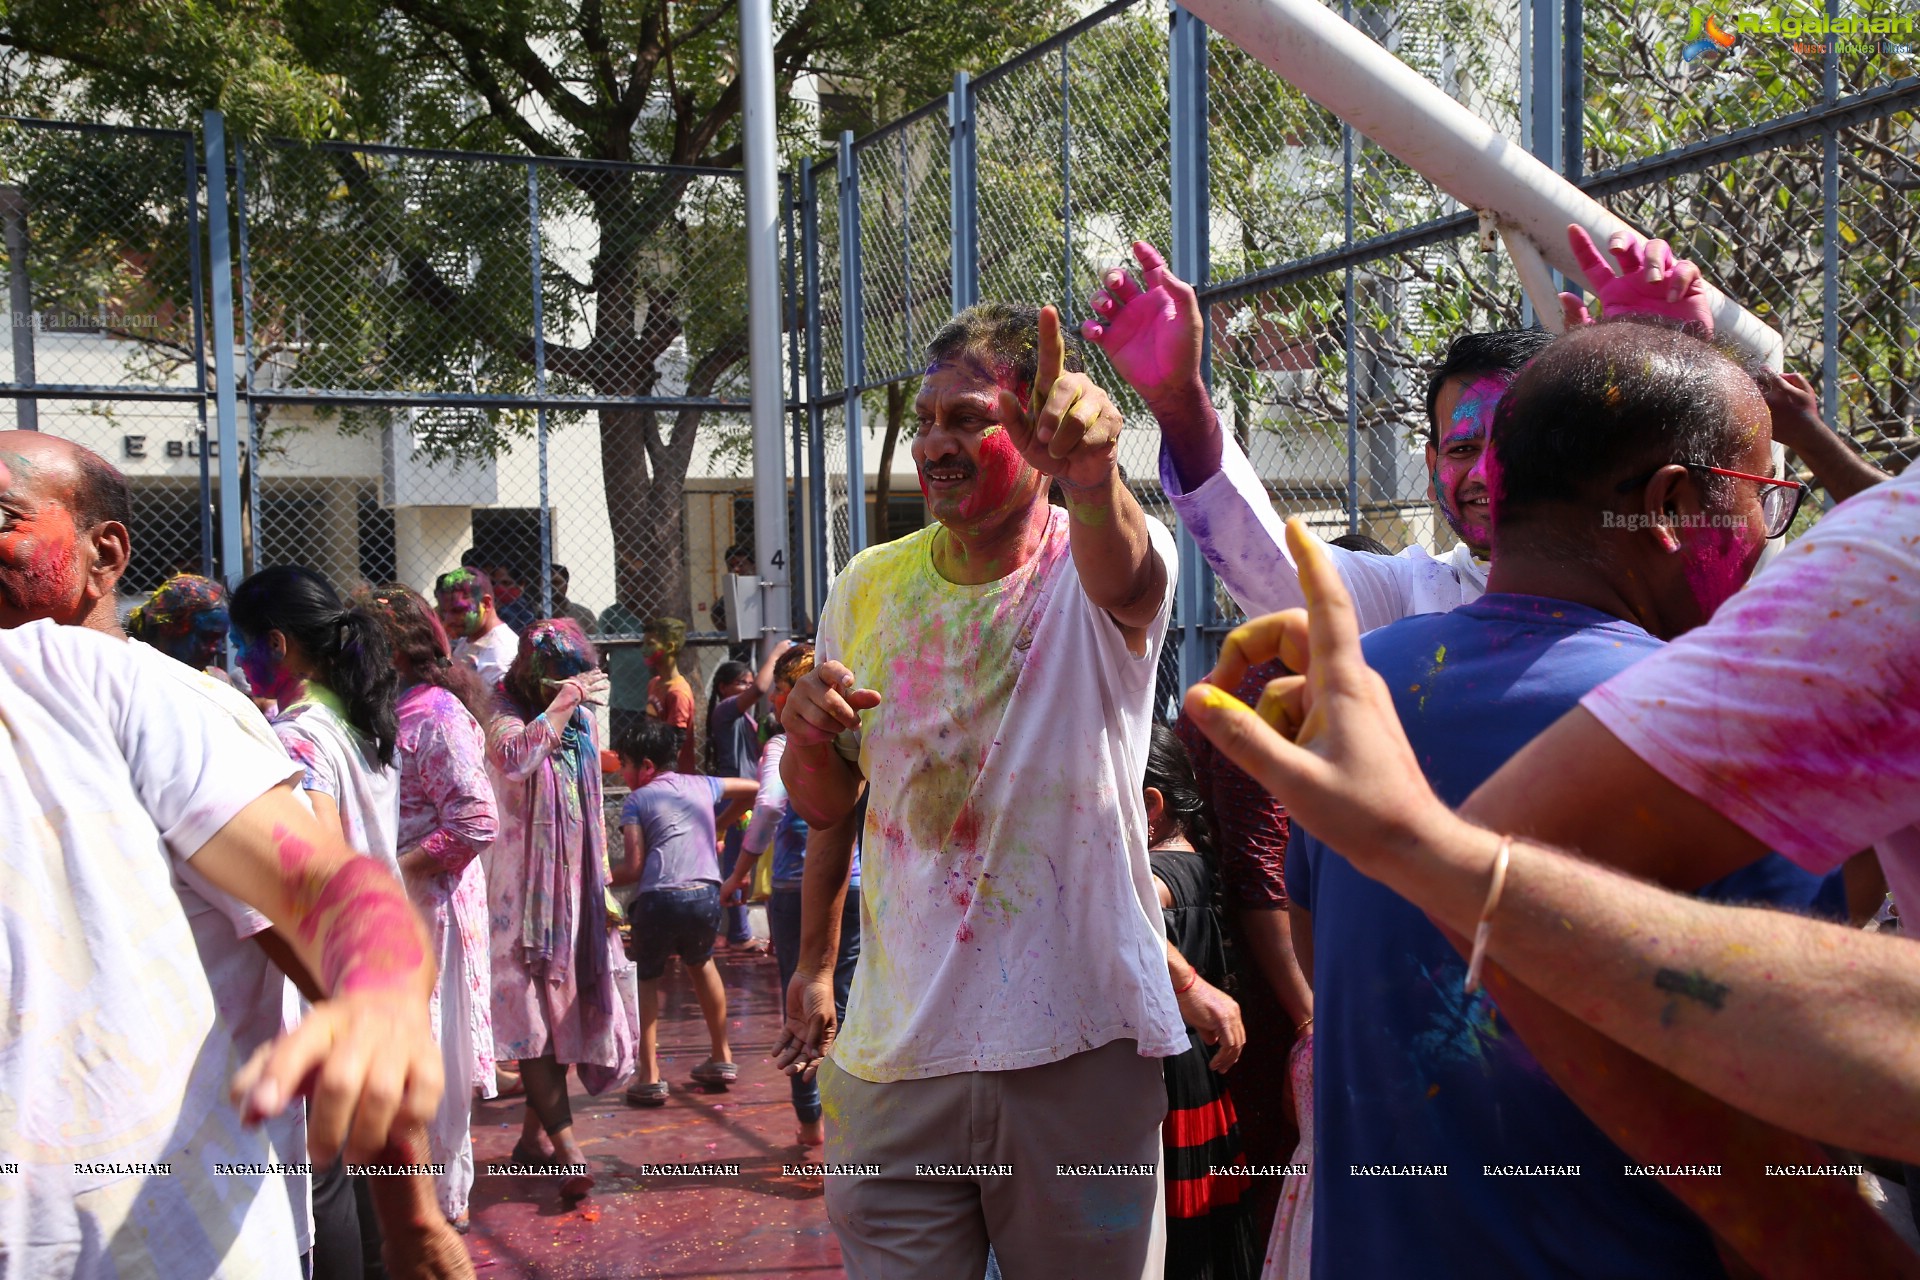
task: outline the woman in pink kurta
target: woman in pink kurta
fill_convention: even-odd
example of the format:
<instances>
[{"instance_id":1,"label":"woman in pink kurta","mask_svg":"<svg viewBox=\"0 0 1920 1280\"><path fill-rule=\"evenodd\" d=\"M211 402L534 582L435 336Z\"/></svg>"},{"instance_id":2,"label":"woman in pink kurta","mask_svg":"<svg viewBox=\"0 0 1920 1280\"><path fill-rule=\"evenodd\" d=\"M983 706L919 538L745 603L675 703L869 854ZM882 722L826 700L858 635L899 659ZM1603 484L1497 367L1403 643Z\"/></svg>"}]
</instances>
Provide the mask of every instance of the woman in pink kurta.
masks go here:
<instances>
[{"instance_id":1,"label":"woman in pink kurta","mask_svg":"<svg viewBox=\"0 0 1920 1280\"><path fill-rule=\"evenodd\" d=\"M474 1173L470 1123L472 1093L492 1096L495 1091L486 877L479 857L494 840L498 826L494 794L486 767L484 734L469 704L485 705L479 682L469 670L452 662L445 632L425 599L404 586L392 585L372 592L367 601L391 639L402 688L396 703L398 755L401 767L398 834L399 862L411 897L429 929L440 968L429 1011L442 1048L446 1087L441 1106L428 1131L431 1160L445 1170L436 1181L441 1208L451 1222L464 1231Z\"/></svg>"},{"instance_id":2,"label":"woman in pink kurta","mask_svg":"<svg viewBox=\"0 0 1920 1280\"><path fill-rule=\"evenodd\" d=\"M631 1013L616 984L615 972L623 963L605 910L606 846L597 731L585 704L605 699L606 676L597 669L597 655L577 624L567 618L540 621L521 635L519 653L495 694L488 730L488 758L500 811L501 833L488 858L495 1053L502 1059L519 1059L529 1105L515 1163L545 1163L539 1132L549 1135L559 1164L573 1166L561 1188L569 1196L585 1195L594 1182L573 1134L565 1067L574 1064L590 1093L600 1094L633 1072L635 1041Z\"/></svg>"}]
</instances>

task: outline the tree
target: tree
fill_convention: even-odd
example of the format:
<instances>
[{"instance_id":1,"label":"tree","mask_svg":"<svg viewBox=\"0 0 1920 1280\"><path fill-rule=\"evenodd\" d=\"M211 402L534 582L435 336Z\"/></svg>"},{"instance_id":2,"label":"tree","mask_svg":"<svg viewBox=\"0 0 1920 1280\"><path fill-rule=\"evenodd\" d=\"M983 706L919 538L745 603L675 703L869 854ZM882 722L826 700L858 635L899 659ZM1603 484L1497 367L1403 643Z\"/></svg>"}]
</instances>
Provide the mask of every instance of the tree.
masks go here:
<instances>
[{"instance_id":1,"label":"tree","mask_svg":"<svg viewBox=\"0 0 1920 1280\"><path fill-rule=\"evenodd\" d=\"M746 349L737 188L714 176L627 167L637 163L730 168L741 160L734 0L246 0L215 6L139 3L105 10L67 0L18 0L0 18L0 46L13 49L11 101L191 126L207 105L225 107L237 131L256 142L273 133L605 162L543 169L543 220L572 228L573 242L542 255L550 389L616 400L669 394L700 398L736 388ZM256 146L256 364L279 359L296 385L330 389L529 390L533 379L525 176L515 169L402 160L363 151ZM783 0L775 5L775 66L783 147L790 158L814 151L813 121L792 92L806 74L844 92L882 86L916 101L945 90L955 67L982 68L1039 37L1060 16L1052 0L993 0L959 7L934 0ZM682 524L684 476L707 415L698 408L668 412L638 405L597 409L600 454L622 599L639 611L686 613L689 597ZM440 415L430 447L458 454L497 451L526 421L494 411ZM384 415L346 413L347 429L362 429Z\"/></svg>"}]
</instances>

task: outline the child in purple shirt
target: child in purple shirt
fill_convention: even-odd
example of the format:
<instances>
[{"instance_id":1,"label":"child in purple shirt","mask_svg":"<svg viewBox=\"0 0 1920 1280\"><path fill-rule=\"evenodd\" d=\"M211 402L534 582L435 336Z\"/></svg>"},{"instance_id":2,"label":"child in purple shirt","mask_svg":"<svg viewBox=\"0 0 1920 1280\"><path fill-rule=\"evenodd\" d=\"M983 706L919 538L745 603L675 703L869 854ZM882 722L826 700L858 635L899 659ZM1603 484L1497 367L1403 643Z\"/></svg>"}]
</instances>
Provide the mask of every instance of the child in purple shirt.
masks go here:
<instances>
[{"instance_id":1,"label":"child in purple shirt","mask_svg":"<svg viewBox=\"0 0 1920 1280\"><path fill-rule=\"evenodd\" d=\"M638 885L633 899L630 956L636 963L639 986L640 1043L636 1078L625 1094L631 1106L661 1106L669 1091L659 1074L656 1051L660 984L669 958L677 955L688 971L710 1035L711 1057L691 1072L694 1083L723 1089L737 1078L727 1036L725 991L711 956L721 918L717 831L737 820L758 794L756 781L671 772L680 747L678 731L662 721L644 720L630 725L616 744L629 794L621 814L624 854L612 868L611 885Z\"/></svg>"}]
</instances>

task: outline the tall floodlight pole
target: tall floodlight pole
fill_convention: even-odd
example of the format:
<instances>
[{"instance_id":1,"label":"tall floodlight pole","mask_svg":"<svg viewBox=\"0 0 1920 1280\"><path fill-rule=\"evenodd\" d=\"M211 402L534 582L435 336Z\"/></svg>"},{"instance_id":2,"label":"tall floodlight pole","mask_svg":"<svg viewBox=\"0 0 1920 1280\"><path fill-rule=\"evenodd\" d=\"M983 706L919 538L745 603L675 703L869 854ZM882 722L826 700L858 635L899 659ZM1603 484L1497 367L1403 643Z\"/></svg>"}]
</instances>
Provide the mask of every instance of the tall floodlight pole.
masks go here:
<instances>
[{"instance_id":1,"label":"tall floodlight pole","mask_svg":"<svg viewBox=\"0 0 1920 1280\"><path fill-rule=\"evenodd\" d=\"M776 157L776 107L771 0L739 0L743 84L749 359L754 478L756 567L761 581L761 643L768 646L787 636L790 624L790 580L781 369L781 313L779 295L779 196Z\"/></svg>"}]
</instances>

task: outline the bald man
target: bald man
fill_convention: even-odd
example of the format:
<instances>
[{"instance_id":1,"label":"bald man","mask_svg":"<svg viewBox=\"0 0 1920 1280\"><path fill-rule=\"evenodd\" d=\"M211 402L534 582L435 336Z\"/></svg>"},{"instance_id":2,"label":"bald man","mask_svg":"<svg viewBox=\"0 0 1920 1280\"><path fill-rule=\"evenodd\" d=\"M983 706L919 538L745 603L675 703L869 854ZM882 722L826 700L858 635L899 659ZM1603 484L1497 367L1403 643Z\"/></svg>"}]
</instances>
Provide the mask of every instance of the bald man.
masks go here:
<instances>
[{"instance_id":1,"label":"bald man","mask_svg":"<svg viewBox=\"0 0 1920 1280\"><path fill-rule=\"evenodd\" d=\"M123 475L99 455L69 440L39 432L5 431L0 440L0 631L44 621L93 630L124 641L115 606L115 590L131 559L131 500ZM243 1059L282 1030L282 986L266 963L269 958L315 1003L325 1000L324 988L285 936L261 913L210 884L188 858L179 860L172 879L219 1013ZM464 1248L436 1212L430 1179L379 1179L375 1203L386 1231L390 1270L405 1275L427 1257L464 1256ZM144 645L129 645L137 665L210 701L267 753L284 752L253 707L239 693ZM268 1125L274 1149L284 1162L305 1161L306 1134L298 1106ZM305 1224L307 1192L297 1174L290 1182L299 1252L311 1244Z\"/></svg>"},{"instance_id":2,"label":"bald man","mask_svg":"<svg viewBox=\"0 0 1920 1280\"><path fill-rule=\"evenodd\" d=\"M82 625L114 635L121 634L114 609L114 589L130 561L130 500L123 477L99 455L69 441L39 432L0 431L0 461L4 461L10 479L0 491L0 513L4 513L4 528L0 528L0 629L43 618L65 625Z\"/></svg>"}]
</instances>

